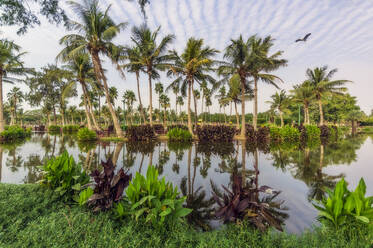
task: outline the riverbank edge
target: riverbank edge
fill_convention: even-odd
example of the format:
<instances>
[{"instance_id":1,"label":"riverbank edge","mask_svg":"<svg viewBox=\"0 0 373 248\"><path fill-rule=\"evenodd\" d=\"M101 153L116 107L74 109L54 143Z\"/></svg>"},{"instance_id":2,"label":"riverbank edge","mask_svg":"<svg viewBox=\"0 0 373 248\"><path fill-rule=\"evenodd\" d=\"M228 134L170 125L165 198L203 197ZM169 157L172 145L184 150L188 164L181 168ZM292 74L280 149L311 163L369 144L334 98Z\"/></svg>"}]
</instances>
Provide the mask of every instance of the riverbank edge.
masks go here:
<instances>
[{"instance_id":1,"label":"riverbank edge","mask_svg":"<svg viewBox=\"0 0 373 248\"><path fill-rule=\"evenodd\" d=\"M56 194L35 184L17 185L0 183L0 247L130 247L252 247L369 247L373 241L373 237L367 236L355 228L342 231L331 230L324 227L316 227L299 235L275 232L261 233L252 229L243 223L239 225L227 225L218 230L203 232L197 231L185 223L180 223L157 229L139 224L129 219L122 221L116 220L112 212L94 214L89 210L73 204L65 204L57 198ZM349 238L345 237L348 232Z\"/></svg>"}]
</instances>

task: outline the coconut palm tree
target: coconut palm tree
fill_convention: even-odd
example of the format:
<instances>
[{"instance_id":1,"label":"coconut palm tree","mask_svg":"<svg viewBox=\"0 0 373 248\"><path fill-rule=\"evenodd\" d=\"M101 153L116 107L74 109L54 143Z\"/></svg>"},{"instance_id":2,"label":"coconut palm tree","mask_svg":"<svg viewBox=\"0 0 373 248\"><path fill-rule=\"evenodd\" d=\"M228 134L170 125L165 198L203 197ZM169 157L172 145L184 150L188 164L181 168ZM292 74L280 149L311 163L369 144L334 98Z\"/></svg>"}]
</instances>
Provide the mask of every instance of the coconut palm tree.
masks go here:
<instances>
[{"instance_id":1,"label":"coconut palm tree","mask_svg":"<svg viewBox=\"0 0 373 248\"><path fill-rule=\"evenodd\" d=\"M170 76L175 76L177 77L174 81L169 87L172 87L173 84L178 84L182 82L181 88L184 89L188 88L188 99L187 103L188 119L188 127L189 131L193 134L191 114L191 99L194 82L200 83L206 81L215 84L215 81L208 73L214 70L212 67L216 61L211 58L218 53L218 51L208 46L203 46L203 39L196 39L192 37L188 40L183 52L180 56L175 50L171 52L171 56L173 63L170 67L170 69L167 74Z\"/></svg>"},{"instance_id":2,"label":"coconut palm tree","mask_svg":"<svg viewBox=\"0 0 373 248\"><path fill-rule=\"evenodd\" d=\"M127 47L126 50L126 55L125 55L128 61L129 62L121 66L129 72L135 73L136 77L137 85L137 89L139 104L140 112L142 116L144 123L148 122L146 120L145 111L143 107L141 98L140 89L140 72L143 72L143 67L141 63L141 57L140 48L136 46L132 47Z\"/></svg>"},{"instance_id":3,"label":"coconut palm tree","mask_svg":"<svg viewBox=\"0 0 373 248\"><path fill-rule=\"evenodd\" d=\"M155 91L157 95L158 93L158 98L159 107L158 109L160 114L161 108L161 98L160 100L161 94L162 96L164 91L163 84L160 82L159 82L155 84ZM158 121L160 120L160 116L158 114Z\"/></svg>"},{"instance_id":4,"label":"coconut palm tree","mask_svg":"<svg viewBox=\"0 0 373 248\"><path fill-rule=\"evenodd\" d=\"M160 101L161 105L163 108L164 114L163 112L164 116L163 119L163 123L164 127L166 125L167 117L167 109L170 105L170 99L167 95L163 94L160 97Z\"/></svg>"},{"instance_id":5,"label":"coconut palm tree","mask_svg":"<svg viewBox=\"0 0 373 248\"><path fill-rule=\"evenodd\" d=\"M278 110L280 116L281 122L281 127L285 126L284 125L283 114L287 107L289 106L290 102L290 98L287 96L285 91L283 90L279 91L281 92L276 92L275 94L271 96L272 100L273 101L268 101L266 102L271 104L271 108L274 109Z\"/></svg>"},{"instance_id":6,"label":"coconut palm tree","mask_svg":"<svg viewBox=\"0 0 373 248\"><path fill-rule=\"evenodd\" d=\"M309 82L306 81L301 84L295 85L293 86L293 90L291 90L292 94L292 100L295 102L303 104L304 112L304 122L305 126L310 124L309 107L309 106L314 98L314 96L312 88L309 83Z\"/></svg>"},{"instance_id":7,"label":"coconut palm tree","mask_svg":"<svg viewBox=\"0 0 373 248\"><path fill-rule=\"evenodd\" d=\"M4 131L5 122L4 121L4 117L3 94L3 82L10 83L14 83L20 80L11 76L20 76L24 75L28 70L24 68L24 63L23 65L22 57L25 53L20 52L21 47L11 41L5 39L1 39L0 42L0 132Z\"/></svg>"},{"instance_id":8,"label":"coconut palm tree","mask_svg":"<svg viewBox=\"0 0 373 248\"><path fill-rule=\"evenodd\" d=\"M98 131L101 130L97 122L93 112L93 107L89 91L88 85L93 84L95 81L94 75L93 66L90 59L88 54L82 53L75 56L70 59L66 67L73 73L75 80L72 81L71 84L76 84L76 82L79 82L81 86L83 94L83 100L87 122L88 128L92 130L93 129L92 124L93 120L94 129Z\"/></svg>"},{"instance_id":9,"label":"coconut palm tree","mask_svg":"<svg viewBox=\"0 0 373 248\"><path fill-rule=\"evenodd\" d=\"M133 114L132 116L133 105L136 100L135 94L134 92L130 90L126 90L124 93L123 98L123 100L127 106L127 112L132 114L130 114L131 122L131 126L133 123Z\"/></svg>"},{"instance_id":10,"label":"coconut palm tree","mask_svg":"<svg viewBox=\"0 0 373 248\"><path fill-rule=\"evenodd\" d=\"M181 109L184 104L184 100L182 96L178 96L176 102L178 106L179 104L179 112L181 115L182 110Z\"/></svg>"},{"instance_id":11,"label":"coconut palm tree","mask_svg":"<svg viewBox=\"0 0 373 248\"><path fill-rule=\"evenodd\" d=\"M11 110L11 120L10 125L15 125L17 122L17 107L19 103L22 103L24 96L23 92L17 87L13 87L10 92L8 92L7 96L10 104Z\"/></svg>"},{"instance_id":12,"label":"coconut palm tree","mask_svg":"<svg viewBox=\"0 0 373 248\"><path fill-rule=\"evenodd\" d=\"M75 2L68 2L77 15L82 20L80 22L69 20L70 28L78 32L74 34L69 34L61 38L60 43L61 44L65 45L65 47L58 56L59 57L64 58L73 56L84 51L88 52L91 56L97 81L103 90L105 94L107 106L113 121L117 136L123 137L123 133L118 120L117 116L110 100L109 88L102 64L101 58L100 56L105 55L110 58L110 53L113 49L114 45L112 41L118 34L122 30L127 26L127 23L122 23L116 24L109 15L110 6L103 11L100 8L98 4L98 0L87 0L82 4Z\"/></svg>"},{"instance_id":13,"label":"coconut palm tree","mask_svg":"<svg viewBox=\"0 0 373 248\"><path fill-rule=\"evenodd\" d=\"M327 95L339 94L343 94L343 92L347 91L347 87L343 87L346 83L352 81L346 80L331 80L333 76L337 71L337 69L333 69L328 72L328 66L321 67L317 67L312 70L307 68L306 74L308 83L312 89L319 106L320 121L319 124L320 126L324 125L324 118L322 102L322 98Z\"/></svg>"},{"instance_id":14,"label":"coconut palm tree","mask_svg":"<svg viewBox=\"0 0 373 248\"><path fill-rule=\"evenodd\" d=\"M152 79L156 79L159 78L159 70L164 70L168 64L169 57L166 53L168 45L175 39L174 35L167 35L163 37L159 43L157 43L157 39L160 31L160 27L155 31L153 32L144 24L139 27L134 27L132 30L132 40L139 49L140 53L140 61L133 63L144 67L144 71L148 74L149 90L149 107L150 125L153 125L153 120L152 116L153 112L152 93Z\"/></svg>"},{"instance_id":15,"label":"coconut palm tree","mask_svg":"<svg viewBox=\"0 0 373 248\"><path fill-rule=\"evenodd\" d=\"M278 51L270 55L269 53L274 44L273 43L274 39L270 36L265 37L264 39L255 36L255 35L249 38L250 49L249 58L249 71L250 75L253 79L254 87L254 99L253 120L253 124L254 130L257 130L257 123L258 101L258 82L261 81L272 85L278 88L276 81L283 81L278 77L269 73L287 64L287 60L279 58L282 55L283 51Z\"/></svg>"}]
</instances>

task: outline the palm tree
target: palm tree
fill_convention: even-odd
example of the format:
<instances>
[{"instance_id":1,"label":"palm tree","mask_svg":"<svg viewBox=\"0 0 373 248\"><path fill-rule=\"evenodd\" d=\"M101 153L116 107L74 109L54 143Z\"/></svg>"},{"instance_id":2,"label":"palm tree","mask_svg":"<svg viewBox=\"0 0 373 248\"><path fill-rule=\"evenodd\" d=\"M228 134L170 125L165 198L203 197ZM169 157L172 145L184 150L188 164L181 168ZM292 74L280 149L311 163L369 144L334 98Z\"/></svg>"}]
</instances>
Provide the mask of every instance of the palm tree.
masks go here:
<instances>
[{"instance_id":1,"label":"palm tree","mask_svg":"<svg viewBox=\"0 0 373 248\"><path fill-rule=\"evenodd\" d=\"M133 35L132 40L140 50L140 61L133 63L135 64L143 66L145 71L148 75L149 89L149 107L150 125L153 125L153 118L152 87L152 79L156 79L159 78L158 70L164 70L168 64L166 63L169 61L169 57L166 53L167 46L175 39L174 35L168 35L164 36L159 44L156 42L160 29L160 28L153 32L144 24L139 27L134 27L132 30Z\"/></svg>"},{"instance_id":2,"label":"palm tree","mask_svg":"<svg viewBox=\"0 0 373 248\"><path fill-rule=\"evenodd\" d=\"M126 90L124 93L123 98L123 100L127 106L127 109L128 113L132 113L130 115L131 121L131 126L133 123L133 116L132 114L133 105L136 100L135 94L134 92L130 90Z\"/></svg>"},{"instance_id":3,"label":"palm tree","mask_svg":"<svg viewBox=\"0 0 373 248\"><path fill-rule=\"evenodd\" d=\"M312 70L308 68L306 72L307 81L312 89L315 97L318 102L320 115L320 126L324 125L324 118L322 104L322 99L325 95L342 94L348 89L344 87L345 83L350 82L349 80L337 80L331 81L332 77L338 71L335 69L328 71L328 66L324 66L322 67L317 67Z\"/></svg>"},{"instance_id":4,"label":"palm tree","mask_svg":"<svg viewBox=\"0 0 373 248\"><path fill-rule=\"evenodd\" d=\"M182 111L181 109L184 104L184 100L182 96L178 96L176 102L178 106L179 104L179 109L180 107L179 111L180 115Z\"/></svg>"},{"instance_id":5,"label":"palm tree","mask_svg":"<svg viewBox=\"0 0 373 248\"><path fill-rule=\"evenodd\" d=\"M88 84L92 84L95 82L94 75L93 66L91 62L88 54L83 53L71 58L68 63L67 68L72 71L76 80L72 81L71 84L76 84L76 82L79 82L82 88L83 94L83 102L85 107L85 111L87 122L88 128L93 130L91 120L92 119L94 127L97 131L101 130L97 122L93 112L93 108L90 95L89 93Z\"/></svg>"},{"instance_id":6,"label":"palm tree","mask_svg":"<svg viewBox=\"0 0 373 248\"><path fill-rule=\"evenodd\" d=\"M140 76L140 72L144 71L143 70L143 67L141 63L141 57L140 48L136 46L133 47L128 47L126 50L126 57L129 61L128 63L123 65L123 68L127 69L128 72L132 72L135 73L136 77L137 85L137 91L138 95L140 112L142 116L144 123L148 122L146 120L145 111L143 107L141 98L140 89L140 81L139 83Z\"/></svg>"},{"instance_id":7,"label":"palm tree","mask_svg":"<svg viewBox=\"0 0 373 248\"><path fill-rule=\"evenodd\" d=\"M283 127L284 126L283 113L286 109L290 103L290 98L287 96L285 91L281 89L280 93L278 92L271 96L272 100L273 101L267 101L267 103L270 103L272 109L277 109L279 113L281 121L281 127Z\"/></svg>"},{"instance_id":8,"label":"palm tree","mask_svg":"<svg viewBox=\"0 0 373 248\"><path fill-rule=\"evenodd\" d=\"M10 76L19 76L24 75L27 71L24 66L22 59L21 61L22 57L25 53L20 53L20 49L21 49L18 45L11 41L5 39L1 39L0 42L0 132L4 131L5 122L4 121L4 117L3 94L3 82L9 83L13 83L20 80L14 78Z\"/></svg>"},{"instance_id":9,"label":"palm tree","mask_svg":"<svg viewBox=\"0 0 373 248\"><path fill-rule=\"evenodd\" d=\"M253 120L253 124L254 130L257 130L257 122L258 100L258 82L261 81L272 85L278 88L276 81L282 81L280 78L272 74L269 74L269 72L273 71L287 64L287 60L278 58L282 55L283 51L278 51L269 56L269 50L273 47L273 43L274 39L270 36L268 36L263 39L259 38L254 35L250 39L249 69L250 76L253 78L254 84L254 101Z\"/></svg>"},{"instance_id":10,"label":"palm tree","mask_svg":"<svg viewBox=\"0 0 373 248\"><path fill-rule=\"evenodd\" d=\"M250 39L244 41L241 34L240 37L235 40L231 39L231 43L225 48L225 52L223 58L228 61L222 62L222 64L218 70L218 74L224 77L226 82L235 74L239 75L241 86L241 110L242 114L241 129L241 136L245 137L246 130L245 111L245 100L246 90L249 86L248 87L248 82L249 72L251 64L249 60L250 50Z\"/></svg>"},{"instance_id":11,"label":"palm tree","mask_svg":"<svg viewBox=\"0 0 373 248\"><path fill-rule=\"evenodd\" d=\"M107 106L113 121L117 136L123 137L123 133L116 114L110 100L109 88L102 64L100 55L107 55L110 59L110 53L115 45L112 42L119 32L126 27L127 23L122 23L116 24L108 14L110 9L110 5L105 11L101 10L98 4L98 0L86 0L83 5L76 2L68 2L72 8L81 19L82 23L70 20L70 27L79 33L67 35L60 39L60 44L64 44L66 46L57 57L71 57L86 50L91 56L97 81L103 89L105 94Z\"/></svg>"},{"instance_id":12,"label":"palm tree","mask_svg":"<svg viewBox=\"0 0 373 248\"><path fill-rule=\"evenodd\" d=\"M160 97L160 103L164 110L163 124L165 127L166 123L167 117L166 119L167 111L167 107L169 107L170 103L170 99L167 95L163 94Z\"/></svg>"},{"instance_id":13,"label":"palm tree","mask_svg":"<svg viewBox=\"0 0 373 248\"><path fill-rule=\"evenodd\" d=\"M314 97L313 91L309 83L307 81L303 83L298 85L294 85L292 90L290 91L293 93L292 100L296 102L301 103L303 104L304 112L304 124L306 125L310 125L309 106Z\"/></svg>"},{"instance_id":14,"label":"palm tree","mask_svg":"<svg viewBox=\"0 0 373 248\"><path fill-rule=\"evenodd\" d=\"M191 102L191 98L194 82L200 83L204 81L207 81L213 84L215 83L215 80L207 73L213 71L212 65L216 62L211 58L218 53L218 51L208 46L203 47L203 39L190 38L187 43L185 48L182 54L180 55L174 50L171 55L173 62L167 74L170 76L172 75L177 77L174 81L169 87L172 87L173 84L178 84L182 82L181 88L184 89L188 88L188 100L187 104L188 118L188 127L189 131L193 134L191 114L191 110L190 108Z\"/></svg>"},{"instance_id":15,"label":"palm tree","mask_svg":"<svg viewBox=\"0 0 373 248\"><path fill-rule=\"evenodd\" d=\"M11 108L11 120L10 125L15 125L17 122L17 107L18 103L22 103L24 96L24 95L20 89L21 88L15 87L13 87L11 91L7 93L8 100L10 104Z\"/></svg>"},{"instance_id":16,"label":"palm tree","mask_svg":"<svg viewBox=\"0 0 373 248\"><path fill-rule=\"evenodd\" d=\"M155 90L156 94L158 94L159 112L161 111L161 98L160 100L161 94L162 96L164 91L163 84L160 82L159 82L155 84ZM158 114L158 120L160 120L160 116Z\"/></svg>"}]
</instances>

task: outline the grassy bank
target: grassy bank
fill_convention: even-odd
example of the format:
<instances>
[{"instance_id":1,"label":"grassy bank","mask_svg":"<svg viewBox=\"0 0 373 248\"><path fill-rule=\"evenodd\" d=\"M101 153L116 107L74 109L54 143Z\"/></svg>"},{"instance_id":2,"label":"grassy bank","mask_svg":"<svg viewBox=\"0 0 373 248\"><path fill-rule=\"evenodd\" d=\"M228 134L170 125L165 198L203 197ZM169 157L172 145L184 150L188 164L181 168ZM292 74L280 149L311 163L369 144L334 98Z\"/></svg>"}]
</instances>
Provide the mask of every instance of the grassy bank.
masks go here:
<instances>
[{"instance_id":1,"label":"grassy bank","mask_svg":"<svg viewBox=\"0 0 373 248\"><path fill-rule=\"evenodd\" d=\"M367 235L368 231L350 227L339 231L317 228L310 232L306 232L299 236L282 233L276 233L272 232L264 234L257 232L244 225L232 226L226 226L219 230L208 232L200 232L182 223L178 225L157 230L150 227L140 225L130 220L120 221L112 219L112 214L107 213L95 214L76 205L67 205L56 198L52 192L44 189L37 185L16 185L0 184L0 247L291 247L369 247L372 243L372 237Z\"/></svg>"}]
</instances>

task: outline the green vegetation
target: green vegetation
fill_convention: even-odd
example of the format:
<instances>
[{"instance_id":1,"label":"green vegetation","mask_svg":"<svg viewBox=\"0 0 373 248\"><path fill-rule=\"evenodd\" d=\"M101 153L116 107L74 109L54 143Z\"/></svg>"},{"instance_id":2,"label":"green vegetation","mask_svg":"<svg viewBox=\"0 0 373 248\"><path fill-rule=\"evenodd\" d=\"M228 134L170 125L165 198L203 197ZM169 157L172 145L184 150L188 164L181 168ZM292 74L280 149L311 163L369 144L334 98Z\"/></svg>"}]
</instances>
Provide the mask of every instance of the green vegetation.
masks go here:
<instances>
[{"instance_id":1,"label":"green vegetation","mask_svg":"<svg viewBox=\"0 0 373 248\"><path fill-rule=\"evenodd\" d=\"M196 131L199 141L204 142L230 142L232 141L236 131L234 127L227 126L223 125L219 125L215 126L211 125L204 125L201 127L197 127Z\"/></svg>"},{"instance_id":2,"label":"green vegetation","mask_svg":"<svg viewBox=\"0 0 373 248\"><path fill-rule=\"evenodd\" d=\"M126 139L127 137L129 141L148 141L155 140L156 136L155 137L155 132L154 127L153 127L149 125L143 125L141 126L130 126L127 128L126 135Z\"/></svg>"},{"instance_id":3,"label":"green vegetation","mask_svg":"<svg viewBox=\"0 0 373 248\"><path fill-rule=\"evenodd\" d=\"M97 135L95 131L90 130L87 128L82 128L78 130L77 137L79 141L93 141L97 140Z\"/></svg>"},{"instance_id":4,"label":"green vegetation","mask_svg":"<svg viewBox=\"0 0 373 248\"><path fill-rule=\"evenodd\" d=\"M67 125L63 126L63 132L66 133L73 133L78 132L79 128L79 125Z\"/></svg>"},{"instance_id":5,"label":"green vegetation","mask_svg":"<svg viewBox=\"0 0 373 248\"><path fill-rule=\"evenodd\" d=\"M51 159L42 166L41 168L43 172L43 178L40 182L41 184L46 186L51 189L66 200L72 199L77 199L77 195L79 194L82 187L90 181L90 178L87 174L82 168L80 164L77 164L72 156L71 156L65 151L62 155Z\"/></svg>"},{"instance_id":6,"label":"green vegetation","mask_svg":"<svg viewBox=\"0 0 373 248\"><path fill-rule=\"evenodd\" d=\"M22 128L18 126L7 126L4 131L0 133L0 141L3 142L12 142L25 139L25 138L30 137L32 132L31 128L25 129Z\"/></svg>"},{"instance_id":7,"label":"green vegetation","mask_svg":"<svg viewBox=\"0 0 373 248\"><path fill-rule=\"evenodd\" d=\"M57 125L51 125L48 127L48 131L51 133L60 133L61 129L61 127Z\"/></svg>"},{"instance_id":8,"label":"green vegetation","mask_svg":"<svg viewBox=\"0 0 373 248\"><path fill-rule=\"evenodd\" d=\"M335 189L333 191L327 190L328 194L327 198L322 199L322 201L313 205L320 211L319 214L320 218L324 221L329 222L337 228L338 228L347 223L347 218L350 216L363 223L369 225L373 225L373 196L369 197L365 197L366 191L366 185L362 177L355 191L350 192L347 188L347 184L343 178L336 185Z\"/></svg>"},{"instance_id":9,"label":"green vegetation","mask_svg":"<svg viewBox=\"0 0 373 248\"><path fill-rule=\"evenodd\" d=\"M169 129L169 130L167 133L167 137L168 137L170 141L180 141L184 142L191 141L192 139L192 134L187 130L179 128L171 128L173 129Z\"/></svg>"},{"instance_id":10,"label":"green vegetation","mask_svg":"<svg viewBox=\"0 0 373 248\"><path fill-rule=\"evenodd\" d=\"M304 247L308 248L321 247L369 247L373 240L373 229L367 229L366 225L359 228L348 224L337 230L324 227L317 227L300 235L293 235L285 233L261 232L254 230L244 223L240 225L228 225L221 229L209 232L201 232L195 230L185 223L176 223L172 226L159 229L155 229L151 226L141 224L127 218L122 221L114 220L110 212L95 214L76 205L68 206L61 202L51 190L41 188L37 185L14 185L0 184L0 228L2 235L0 235L0 247L48 247L51 243L55 247L155 247L211 247L219 243L219 247Z\"/></svg>"}]
</instances>

